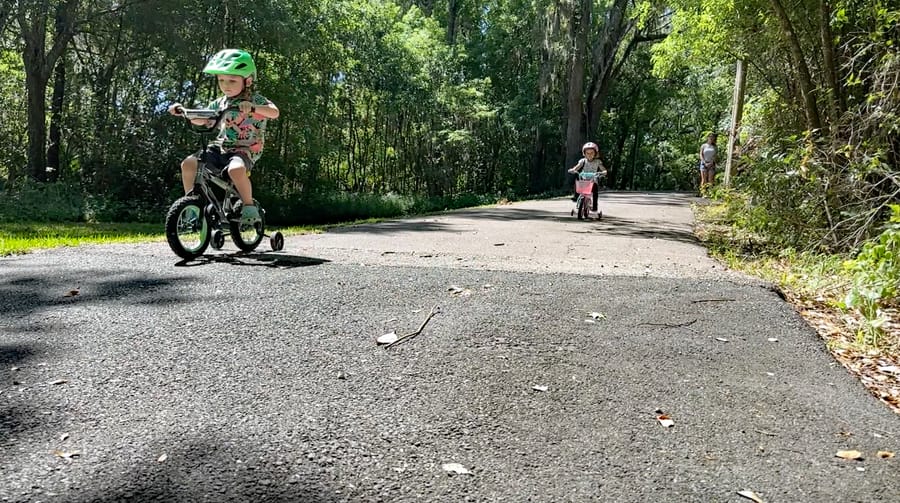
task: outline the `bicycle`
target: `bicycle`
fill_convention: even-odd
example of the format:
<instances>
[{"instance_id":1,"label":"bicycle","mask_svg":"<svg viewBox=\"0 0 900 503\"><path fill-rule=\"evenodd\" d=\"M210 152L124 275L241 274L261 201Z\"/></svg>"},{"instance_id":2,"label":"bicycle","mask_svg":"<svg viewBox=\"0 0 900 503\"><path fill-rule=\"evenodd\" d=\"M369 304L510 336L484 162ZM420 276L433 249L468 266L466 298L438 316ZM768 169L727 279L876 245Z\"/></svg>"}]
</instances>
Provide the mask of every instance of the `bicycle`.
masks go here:
<instances>
[{"instance_id":1,"label":"bicycle","mask_svg":"<svg viewBox=\"0 0 900 503\"><path fill-rule=\"evenodd\" d=\"M592 211L594 211L593 204L593 190L594 184L599 184L599 180L605 174L596 172L588 172L582 171L575 180L575 189L578 196L575 203L575 207L570 211L570 215L577 215L578 220L588 219ZM602 211L596 208L597 218L599 221L602 217Z\"/></svg>"},{"instance_id":2,"label":"bicycle","mask_svg":"<svg viewBox=\"0 0 900 503\"><path fill-rule=\"evenodd\" d=\"M229 107L220 111L205 109L193 109L179 108L181 116L188 120L197 119L214 120L213 127L193 129L200 135L201 150L198 156L197 173L193 190L173 203L168 210L165 222L166 237L171 250L182 259L191 260L202 255L210 244L217 251L224 246L226 233L231 236L233 242L241 251L248 252L255 250L264 238L268 237L272 251L281 251L284 245L284 236L278 231L270 235L265 234L265 211L254 198L254 202L259 210L259 219L251 224L243 223L241 219L242 200L228 175L227 167L212 166L211 151L204 140L205 136L214 131L225 112L235 110L237 107Z\"/></svg>"}]
</instances>

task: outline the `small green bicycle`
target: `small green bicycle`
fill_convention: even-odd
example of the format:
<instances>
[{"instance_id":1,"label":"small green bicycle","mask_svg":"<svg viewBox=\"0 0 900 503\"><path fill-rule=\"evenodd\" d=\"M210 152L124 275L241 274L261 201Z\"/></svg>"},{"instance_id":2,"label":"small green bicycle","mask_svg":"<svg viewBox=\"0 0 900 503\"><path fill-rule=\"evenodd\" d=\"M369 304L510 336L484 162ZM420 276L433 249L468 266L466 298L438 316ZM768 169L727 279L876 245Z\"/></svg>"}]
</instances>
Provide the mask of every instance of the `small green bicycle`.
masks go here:
<instances>
[{"instance_id":1,"label":"small green bicycle","mask_svg":"<svg viewBox=\"0 0 900 503\"><path fill-rule=\"evenodd\" d=\"M284 236L277 231L270 235L265 234L265 211L254 198L261 217L252 224L242 223L241 218L242 201L228 175L227 168L211 165L212 153L205 143L198 157L197 175L194 188L191 192L175 201L168 210L165 223L166 237L169 245L175 254L186 260L192 260L202 255L210 244L217 250L224 246L226 234L230 235L234 243L241 251L248 252L255 250L264 238L268 236L272 251L281 251L284 245ZM182 109L179 114L189 121L193 119L214 120L217 125L225 112L235 108L227 108L220 111L205 109ZM201 135L214 131L215 127L196 129Z\"/></svg>"}]
</instances>

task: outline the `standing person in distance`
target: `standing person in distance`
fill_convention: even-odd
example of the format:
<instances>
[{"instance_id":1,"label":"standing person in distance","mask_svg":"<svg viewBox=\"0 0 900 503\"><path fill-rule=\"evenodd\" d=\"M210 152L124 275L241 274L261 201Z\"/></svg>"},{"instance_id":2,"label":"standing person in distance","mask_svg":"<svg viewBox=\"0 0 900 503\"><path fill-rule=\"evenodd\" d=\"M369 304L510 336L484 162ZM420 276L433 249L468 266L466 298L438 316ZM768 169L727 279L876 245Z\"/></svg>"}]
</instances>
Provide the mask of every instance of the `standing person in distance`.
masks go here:
<instances>
[{"instance_id":1,"label":"standing person in distance","mask_svg":"<svg viewBox=\"0 0 900 503\"><path fill-rule=\"evenodd\" d=\"M717 164L717 133L710 133L707 137L706 142L701 146L699 154L700 186L700 192L702 196L708 188L714 184Z\"/></svg>"}]
</instances>

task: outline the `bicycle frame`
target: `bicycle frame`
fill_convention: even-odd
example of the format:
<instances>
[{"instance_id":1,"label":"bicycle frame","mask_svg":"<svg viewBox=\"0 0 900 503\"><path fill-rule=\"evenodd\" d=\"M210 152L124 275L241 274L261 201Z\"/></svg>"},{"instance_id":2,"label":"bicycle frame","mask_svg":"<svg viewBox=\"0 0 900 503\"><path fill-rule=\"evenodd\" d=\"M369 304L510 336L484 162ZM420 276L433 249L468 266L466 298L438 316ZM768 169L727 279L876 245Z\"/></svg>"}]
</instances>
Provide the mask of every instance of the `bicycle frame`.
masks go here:
<instances>
[{"instance_id":1,"label":"bicycle frame","mask_svg":"<svg viewBox=\"0 0 900 503\"><path fill-rule=\"evenodd\" d=\"M214 131L224 112L235 107L230 107L224 110L217 111L202 109L181 109L182 116L188 119L200 119L215 120L216 124L211 127L205 128L199 131L199 141L201 149L198 155L197 173L195 178L193 191L202 196L207 206L208 217L215 219L214 224L218 225L226 221L234 208L234 199L240 200L238 193L232 182L216 174L205 159L208 149L205 139L206 135ZM220 200L216 195L211 186L217 187L223 191L223 196ZM215 212L209 211L210 204Z\"/></svg>"},{"instance_id":2,"label":"bicycle frame","mask_svg":"<svg viewBox=\"0 0 900 503\"><path fill-rule=\"evenodd\" d=\"M232 201L236 199L240 200L239 196L233 184L214 173L206 161L202 160L203 154L201 154L198 164L197 173L194 186L194 192L200 191L199 193L207 204L207 208L208 216L215 219L214 223L218 225L220 223L228 220L228 215L233 213L234 205ZM224 194L222 198L218 198L212 188L212 185L222 190ZM214 213L209 210L211 205Z\"/></svg>"}]
</instances>

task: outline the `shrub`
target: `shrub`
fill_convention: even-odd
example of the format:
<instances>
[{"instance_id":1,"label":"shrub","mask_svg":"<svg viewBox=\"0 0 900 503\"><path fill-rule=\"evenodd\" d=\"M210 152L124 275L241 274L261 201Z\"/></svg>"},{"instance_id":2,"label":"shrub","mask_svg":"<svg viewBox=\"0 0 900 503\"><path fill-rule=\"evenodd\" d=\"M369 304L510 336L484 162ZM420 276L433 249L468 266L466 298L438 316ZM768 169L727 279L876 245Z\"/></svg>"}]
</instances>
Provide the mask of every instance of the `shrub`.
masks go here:
<instances>
[{"instance_id":1,"label":"shrub","mask_svg":"<svg viewBox=\"0 0 900 503\"><path fill-rule=\"evenodd\" d=\"M844 302L847 308L857 309L864 318L864 322L857 334L858 343L878 345L883 332L881 327L887 320L882 308L896 301L900 279L900 205L891 205L892 215L886 229L875 239L865 243L857 257L844 263L845 270L853 275L852 287Z\"/></svg>"}]
</instances>

